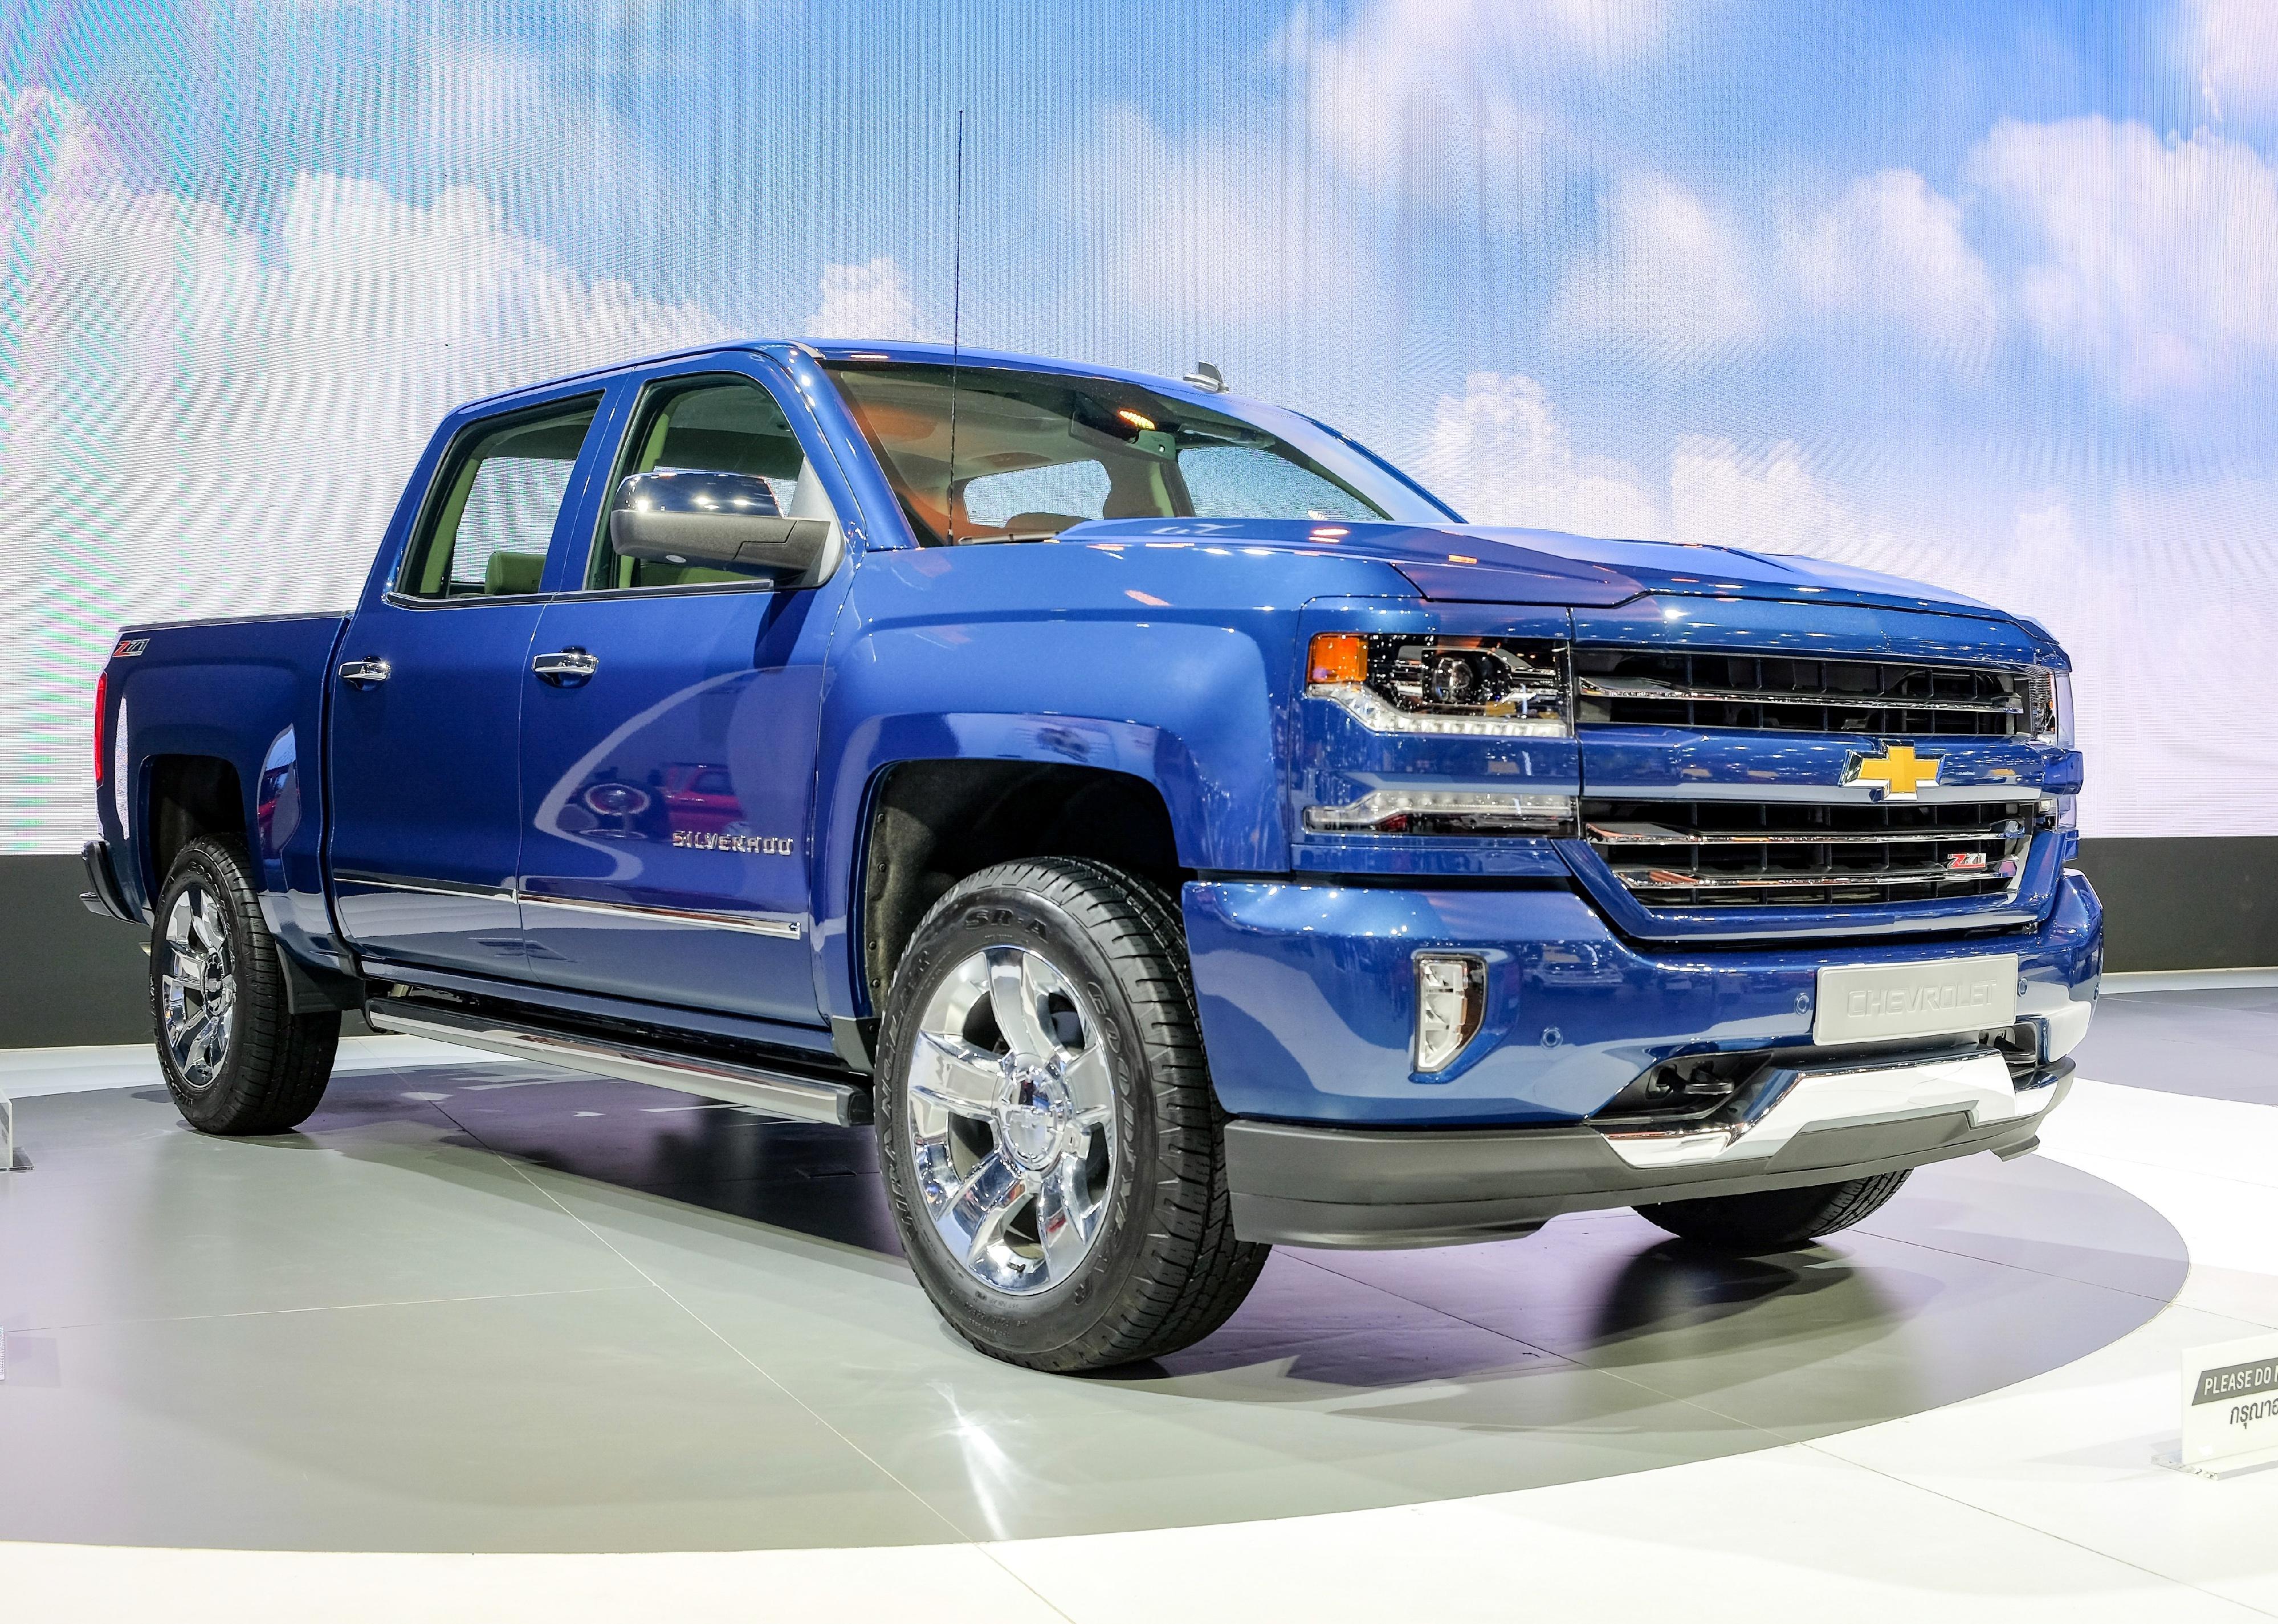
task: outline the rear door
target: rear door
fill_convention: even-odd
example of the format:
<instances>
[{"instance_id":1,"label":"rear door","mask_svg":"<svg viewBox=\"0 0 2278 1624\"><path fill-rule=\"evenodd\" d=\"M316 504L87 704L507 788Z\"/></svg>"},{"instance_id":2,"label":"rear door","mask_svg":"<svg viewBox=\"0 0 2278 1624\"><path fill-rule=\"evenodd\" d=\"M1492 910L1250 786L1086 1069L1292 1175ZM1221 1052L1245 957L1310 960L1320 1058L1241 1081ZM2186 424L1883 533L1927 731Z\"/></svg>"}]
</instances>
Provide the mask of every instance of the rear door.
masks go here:
<instances>
[{"instance_id":1,"label":"rear door","mask_svg":"<svg viewBox=\"0 0 2278 1624\"><path fill-rule=\"evenodd\" d=\"M785 516L835 518L845 496L825 445L780 369L757 355L713 356L658 373L644 384L608 478L598 481L576 538L567 538L524 678L522 902L531 978L555 985L808 1025L820 1025L812 961L809 837L824 653L850 568L813 590L777 592L747 576L616 557L608 545L606 500L617 478L658 469L723 471L762 477Z\"/></svg>"},{"instance_id":2,"label":"rear door","mask_svg":"<svg viewBox=\"0 0 2278 1624\"><path fill-rule=\"evenodd\" d=\"M580 493L603 396L590 391L469 423L455 436L427 490L396 569L371 587L341 644L331 704L332 873L341 929L361 953L379 960L520 977L524 957L514 888L520 841L518 739L531 640L541 614L543 574L555 531Z\"/></svg>"}]
</instances>

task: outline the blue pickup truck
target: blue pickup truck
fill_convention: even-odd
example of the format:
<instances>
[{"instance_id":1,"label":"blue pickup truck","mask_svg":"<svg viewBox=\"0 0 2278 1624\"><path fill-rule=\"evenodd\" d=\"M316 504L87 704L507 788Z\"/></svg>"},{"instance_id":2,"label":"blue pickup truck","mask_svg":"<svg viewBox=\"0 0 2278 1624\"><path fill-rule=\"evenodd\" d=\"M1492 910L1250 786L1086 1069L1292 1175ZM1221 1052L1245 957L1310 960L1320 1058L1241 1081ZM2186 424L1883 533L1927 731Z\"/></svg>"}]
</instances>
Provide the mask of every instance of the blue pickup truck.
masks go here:
<instances>
[{"instance_id":1,"label":"blue pickup truck","mask_svg":"<svg viewBox=\"0 0 2278 1624\"><path fill-rule=\"evenodd\" d=\"M1473 526L1383 459L1311 417L1230 395L1208 367L1182 381L932 347L756 343L681 353L475 402L446 417L417 467L351 611L125 628L97 688L100 839L87 847L90 908L147 928L157 1051L187 1121L218 1135L282 1132L317 1108L345 1011L409 1033L876 1132L888 1197L916 1277L956 1330L990 1355L1046 1370L1090 1370L1163 1354L1208 1335L1243 1300L1273 1244L1383 1248L1525 1235L1563 1212L1625 1207L1699 1244L1754 1252L1801 1246L1873 1212L1918 1164L1982 1151L2021 1155L2064 1092L2100 980L2101 909L2077 872L2069 663L2040 626L1947 591L1793 557Z\"/></svg>"}]
</instances>

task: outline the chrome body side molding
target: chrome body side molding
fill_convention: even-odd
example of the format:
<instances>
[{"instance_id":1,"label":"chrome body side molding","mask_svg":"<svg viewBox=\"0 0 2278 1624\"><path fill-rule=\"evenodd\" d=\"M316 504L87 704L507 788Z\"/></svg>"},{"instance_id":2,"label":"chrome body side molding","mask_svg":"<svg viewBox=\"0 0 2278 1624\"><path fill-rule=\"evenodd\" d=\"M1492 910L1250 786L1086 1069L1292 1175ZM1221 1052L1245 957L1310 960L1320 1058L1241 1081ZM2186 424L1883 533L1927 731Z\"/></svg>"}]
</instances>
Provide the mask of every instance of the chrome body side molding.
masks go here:
<instances>
[{"instance_id":1,"label":"chrome body side molding","mask_svg":"<svg viewBox=\"0 0 2278 1624\"><path fill-rule=\"evenodd\" d=\"M428 895L471 897L637 920L728 929L788 940L801 940L806 932L799 920L783 916L638 904L549 896L511 888L473 886L448 881L340 870L333 878L341 884Z\"/></svg>"},{"instance_id":2,"label":"chrome body side molding","mask_svg":"<svg viewBox=\"0 0 2278 1624\"><path fill-rule=\"evenodd\" d=\"M752 934L791 940L800 939L805 933L798 920L776 916L627 903L540 895L525 890L518 894L522 904L669 924L674 923L741 931Z\"/></svg>"}]
</instances>

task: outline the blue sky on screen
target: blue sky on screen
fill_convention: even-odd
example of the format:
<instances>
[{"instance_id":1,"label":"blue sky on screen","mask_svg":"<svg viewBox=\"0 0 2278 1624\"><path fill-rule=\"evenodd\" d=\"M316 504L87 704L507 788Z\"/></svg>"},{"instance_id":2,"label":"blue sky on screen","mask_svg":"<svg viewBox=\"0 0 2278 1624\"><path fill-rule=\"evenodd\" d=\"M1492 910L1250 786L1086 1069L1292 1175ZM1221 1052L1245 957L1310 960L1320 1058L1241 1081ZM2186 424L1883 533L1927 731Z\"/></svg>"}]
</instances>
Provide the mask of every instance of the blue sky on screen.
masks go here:
<instances>
[{"instance_id":1,"label":"blue sky on screen","mask_svg":"<svg viewBox=\"0 0 2278 1624\"><path fill-rule=\"evenodd\" d=\"M2145 4L1792 4L1740 0L1382 0L1138 7L1041 0L931 6L775 4L433 6L315 0L180 6L114 3L17 7L0 26L7 94L0 205L0 503L67 515L0 540L13 577L45 583L1 611L0 844L61 848L84 823L84 684L118 621L344 602L432 416L455 400L553 372L722 334L946 337L950 326L954 122L967 113L962 324L966 341L1176 374L1208 357L1242 390L1322 416L1405 463L1474 518L1821 553L1942 582L2044 618L2080 660L2091 834L2278 833L2278 772L2241 771L2143 694L2269 683L2278 587L2278 10L2254 0Z\"/></svg>"}]
</instances>

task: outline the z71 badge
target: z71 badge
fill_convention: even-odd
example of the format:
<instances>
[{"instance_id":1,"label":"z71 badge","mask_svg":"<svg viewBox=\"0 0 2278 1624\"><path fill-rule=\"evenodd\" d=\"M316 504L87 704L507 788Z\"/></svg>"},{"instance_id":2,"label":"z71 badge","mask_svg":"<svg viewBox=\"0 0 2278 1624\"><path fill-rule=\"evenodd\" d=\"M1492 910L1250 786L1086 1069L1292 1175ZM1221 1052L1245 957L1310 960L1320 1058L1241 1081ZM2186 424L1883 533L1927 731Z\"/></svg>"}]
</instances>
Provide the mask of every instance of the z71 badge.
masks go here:
<instances>
[{"instance_id":1,"label":"z71 badge","mask_svg":"<svg viewBox=\"0 0 2278 1624\"><path fill-rule=\"evenodd\" d=\"M149 639L145 637L122 638L111 651L111 659L121 659L139 656L146 651Z\"/></svg>"},{"instance_id":2,"label":"z71 badge","mask_svg":"<svg viewBox=\"0 0 2278 1624\"><path fill-rule=\"evenodd\" d=\"M796 842L791 837L730 834L682 829L672 832L671 843L675 848L718 850L753 854L791 856L796 854Z\"/></svg>"}]
</instances>

